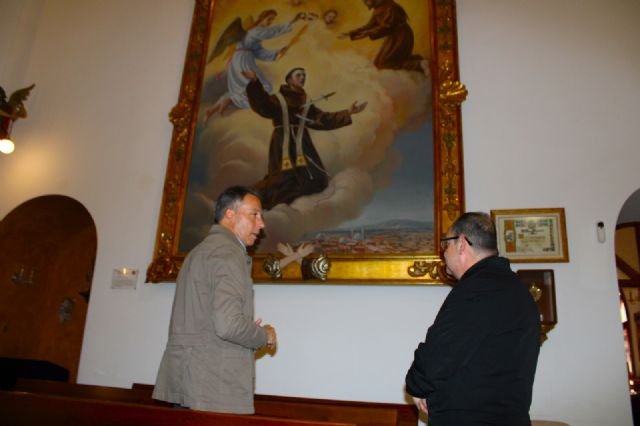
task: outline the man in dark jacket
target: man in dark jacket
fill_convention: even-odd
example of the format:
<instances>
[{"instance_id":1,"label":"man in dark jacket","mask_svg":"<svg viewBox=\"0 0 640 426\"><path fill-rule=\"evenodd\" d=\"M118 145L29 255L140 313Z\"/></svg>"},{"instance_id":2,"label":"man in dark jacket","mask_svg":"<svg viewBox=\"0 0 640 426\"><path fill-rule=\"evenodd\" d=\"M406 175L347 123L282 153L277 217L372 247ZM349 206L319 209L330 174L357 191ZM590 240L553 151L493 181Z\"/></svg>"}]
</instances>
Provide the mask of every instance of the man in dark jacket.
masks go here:
<instances>
[{"instance_id":1,"label":"man in dark jacket","mask_svg":"<svg viewBox=\"0 0 640 426\"><path fill-rule=\"evenodd\" d=\"M509 261L497 256L496 231L490 216L484 213L465 213L453 223L441 245L448 272L459 281L447 297L427 333L425 341L415 350L414 361L406 376L406 388L420 410L428 415L430 426L498 425L511 426L530 425L529 410L539 349L540 326L538 309L532 297L515 273L511 271Z\"/></svg>"}]
</instances>

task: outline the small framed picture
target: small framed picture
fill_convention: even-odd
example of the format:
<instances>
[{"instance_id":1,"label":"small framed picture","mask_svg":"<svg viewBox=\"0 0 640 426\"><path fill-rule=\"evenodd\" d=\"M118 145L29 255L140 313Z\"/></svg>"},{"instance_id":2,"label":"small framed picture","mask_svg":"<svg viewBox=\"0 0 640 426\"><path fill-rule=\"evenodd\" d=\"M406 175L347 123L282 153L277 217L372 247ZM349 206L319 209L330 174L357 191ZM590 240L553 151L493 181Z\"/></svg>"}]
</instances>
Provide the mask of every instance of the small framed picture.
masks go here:
<instances>
[{"instance_id":1,"label":"small framed picture","mask_svg":"<svg viewBox=\"0 0 640 426\"><path fill-rule=\"evenodd\" d=\"M495 223L497 232L497 242L499 253L513 262L569 262L569 256L567 242L564 208L541 208L539 209L495 210L491 210L491 215Z\"/></svg>"},{"instance_id":2,"label":"small framed picture","mask_svg":"<svg viewBox=\"0 0 640 426\"><path fill-rule=\"evenodd\" d=\"M555 325L557 322L557 317L555 293L554 272L550 269L523 269L516 272L533 297L540 311L540 320L543 325Z\"/></svg>"}]
</instances>

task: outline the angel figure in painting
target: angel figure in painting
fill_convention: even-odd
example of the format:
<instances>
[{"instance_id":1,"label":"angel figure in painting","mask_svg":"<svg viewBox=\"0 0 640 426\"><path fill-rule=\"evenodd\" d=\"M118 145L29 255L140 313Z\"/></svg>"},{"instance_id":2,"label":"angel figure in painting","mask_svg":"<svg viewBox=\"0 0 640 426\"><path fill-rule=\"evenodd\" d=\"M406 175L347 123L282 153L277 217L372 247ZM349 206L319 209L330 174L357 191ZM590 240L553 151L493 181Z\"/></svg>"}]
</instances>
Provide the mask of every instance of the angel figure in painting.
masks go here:
<instances>
[{"instance_id":1,"label":"angel figure in painting","mask_svg":"<svg viewBox=\"0 0 640 426\"><path fill-rule=\"evenodd\" d=\"M414 34L408 22L409 18L404 8L393 0L363 0L364 4L372 11L372 15L368 23L360 27L340 35L339 38L349 38L354 41L366 38L373 40L383 39L383 42L374 60L374 65L379 69L402 69L427 73L428 62L421 56L413 54Z\"/></svg>"},{"instance_id":2,"label":"angel figure in painting","mask_svg":"<svg viewBox=\"0 0 640 426\"><path fill-rule=\"evenodd\" d=\"M209 56L208 63L209 63L232 46L233 52L227 66L227 92L220 97L213 106L205 112L205 122L217 112L222 116L232 104L241 109L249 109L249 104L246 94L246 87L249 81L242 73L242 71L254 71L266 90L271 92L272 88L270 83L262 71L257 65L256 60L267 61L274 61L280 58L287 51L292 43L277 50L266 49L261 45L264 40L275 38L292 30L292 25L301 20L305 19L305 13L299 13L289 22L277 25L272 24L277 15L277 11L270 9L261 12L256 20L245 29L239 17L234 20L224 31Z\"/></svg>"}]
</instances>

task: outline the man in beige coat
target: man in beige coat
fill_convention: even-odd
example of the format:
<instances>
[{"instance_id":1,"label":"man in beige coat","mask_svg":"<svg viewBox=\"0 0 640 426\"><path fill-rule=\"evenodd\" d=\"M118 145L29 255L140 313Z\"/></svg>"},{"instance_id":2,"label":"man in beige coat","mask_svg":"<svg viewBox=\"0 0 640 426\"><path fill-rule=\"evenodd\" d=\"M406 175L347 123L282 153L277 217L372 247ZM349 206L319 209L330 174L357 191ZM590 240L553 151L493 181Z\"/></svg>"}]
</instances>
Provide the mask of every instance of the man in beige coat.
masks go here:
<instances>
[{"instance_id":1,"label":"man in beige coat","mask_svg":"<svg viewBox=\"0 0 640 426\"><path fill-rule=\"evenodd\" d=\"M264 224L259 194L250 188L230 187L221 194L216 203L215 222L206 238L188 254L178 275L167 344L160 366L153 394L154 398L197 410L242 414L254 414L255 350L265 346L272 348L276 346L276 333L271 325L261 325L261 320L254 321L254 299L251 276L251 257L247 255L245 248L254 244Z\"/></svg>"}]
</instances>

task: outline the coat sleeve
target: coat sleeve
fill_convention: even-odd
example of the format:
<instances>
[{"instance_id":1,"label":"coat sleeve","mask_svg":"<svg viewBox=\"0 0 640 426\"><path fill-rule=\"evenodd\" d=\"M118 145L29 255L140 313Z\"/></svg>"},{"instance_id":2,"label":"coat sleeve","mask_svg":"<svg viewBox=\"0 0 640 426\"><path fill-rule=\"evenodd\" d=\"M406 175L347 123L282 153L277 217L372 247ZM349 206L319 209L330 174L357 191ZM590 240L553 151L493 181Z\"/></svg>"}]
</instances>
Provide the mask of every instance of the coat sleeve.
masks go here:
<instances>
[{"instance_id":1,"label":"coat sleeve","mask_svg":"<svg viewBox=\"0 0 640 426\"><path fill-rule=\"evenodd\" d=\"M221 262L217 262L213 300L213 319L216 335L222 339L252 349L257 349L265 345L267 340L266 333L262 327L256 325L252 316L246 313L253 312L253 291L251 287L251 282L246 282L245 271L241 261L236 260L236 256L230 256Z\"/></svg>"},{"instance_id":2,"label":"coat sleeve","mask_svg":"<svg viewBox=\"0 0 640 426\"><path fill-rule=\"evenodd\" d=\"M414 360L406 376L406 389L409 394L415 397L426 398L431 394L446 385L447 380L458 371L473 354L482 338L478 330L481 319L477 317L477 303L472 299L457 299L450 296L444 303L433 324L428 330L425 341L419 344L414 353Z\"/></svg>"}]
</instances>

